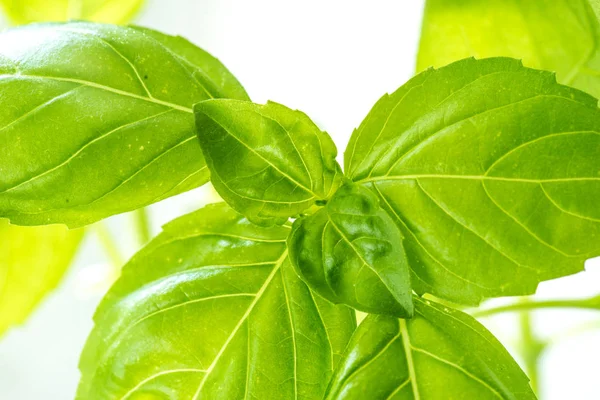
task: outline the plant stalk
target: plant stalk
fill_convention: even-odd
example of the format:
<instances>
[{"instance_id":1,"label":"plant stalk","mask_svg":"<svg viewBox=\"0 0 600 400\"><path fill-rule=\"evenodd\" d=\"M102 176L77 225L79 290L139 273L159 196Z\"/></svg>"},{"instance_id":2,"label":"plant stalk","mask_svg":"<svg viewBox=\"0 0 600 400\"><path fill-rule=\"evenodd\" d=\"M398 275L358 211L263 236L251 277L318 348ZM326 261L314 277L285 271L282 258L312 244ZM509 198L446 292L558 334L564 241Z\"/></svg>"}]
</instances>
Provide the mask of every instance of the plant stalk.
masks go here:
<instances>
[{"instance_id":1,"label":"plant stalk","mask_svg":"<svg viewBox=\"0 0 600 400\"><path fill-rule=\"evenodd\" d=\"M142 246L146 244L151 240L152 234L149 215L146 208L141 208L134 211L133 217L134 215L137 237L139 242Z\"/></svg>"},{"instance_id":2,"label":"plant stalk","mask_svg":"<svg viewBox=\"0 0 600 400\"><path fill-rule=\"evenodd\" d=\"M112 265L116 268L121 268L124 264L124 259L121 253L108 228L104 222L100 222L94 225L94 230Z\"/></svg>"},{"instance_id":3,"label":"plant stalk","mask_svg":"<svg viewBox=\"0 0 600 400\"><path fill-rule=\"evenodd\" d=\"M544 309L555 308L575 308L592 310L596 310L600 311L600 295L595 296L583 299L566 299L556 300L538 301L532 300L525 302L519 302L487 309L476 310L471 313L472 316L478 318L487 317L502 313Z\"/></svg>"},{"instance_id":4,"label":"plant stalk","mask_svg":"<svg viewBox=\"0 0 600 400\"><path fill-rule=\"evenodd\" d=\"M532 315L530 310L522 310L519 315L520 332L521 338L520 347L520 351L523 358L524 367L530 380L530 385L535 394L539 394L539 364L540 358L546 346L544 342L539 340L535 334L532 323ZM523 298L520 303L525 304L532 302L529 299Z\"/></svg>"}]
</instances>

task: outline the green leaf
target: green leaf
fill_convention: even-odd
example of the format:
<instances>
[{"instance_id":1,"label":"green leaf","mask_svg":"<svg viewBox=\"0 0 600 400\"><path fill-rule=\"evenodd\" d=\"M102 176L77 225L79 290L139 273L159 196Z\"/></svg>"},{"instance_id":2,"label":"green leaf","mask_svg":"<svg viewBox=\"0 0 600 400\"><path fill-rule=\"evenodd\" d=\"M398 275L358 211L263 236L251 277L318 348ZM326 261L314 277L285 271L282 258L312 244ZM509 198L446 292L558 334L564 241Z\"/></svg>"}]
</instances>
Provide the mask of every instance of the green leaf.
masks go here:
<instances>
[{"instance_id":1,"label":"green leaf","mask_svg":"<svg viewBox=\"0 0 600 400\"><path fill-rule=\"evenodd\" d=\"M88 400L121 398L218 399L256 398L263 399L321 399L333 370L355 327L354 311L342 306L335 306L313 294L298 278L288 260L285 240L290 230L288 226L265 228L257 227L223 204L211 205L168 224L163 232L125 266L121 277L105 298L96 315L96 326L89 339L81 359L82 379L77 398Z\"/></svg>"},{"instance_id":2,"label":"green leaf","mask_svg":"<svg viewBox=\"0 0 600 400\"><path fill-rule=\"evenodd\" d=\"M87 23L37 25L11 30L0 35L0 214L16 224L31 225L63 223L75 228L106 217L141 207L206 183L209 176L196 136L192 105L204 99L227 96L247 98L243 89L218 60L181 38L170 37L149 30Z\"/></svg>"},{"instance_id":3,"label":"green leaf","mask_svg":"<svg viewBox=\"0 0 600 400\"><path fill-rule=\"evenodd\" d=\"M590 4L599 12L598 0L556 0L552 1L538 0L427 0L425 8L417 67L419 71L431 66L442 66L469 56L479 57L506 56L521 59L527 67L556 71L559 82L584 90L600 98L600 50L597 44L600 40L600 26L598 18Z\"/></svg>"},{"instance_id":4,"label":"green leaf","mask_svg":"<svg viewBox=\"0 0 600 400\"><path fill-rule=\"evenodd\" d=\"M480 400L493 399L522 400L535 399L527 377L496 338L473 318L456 310L452 310L435 303L415 298L415 318L405 321L386 316L370 315L362 322L349 343L345 356L336 371L327 392L326 399L344 400L357 399L387 400L476 399Z\"/></svg>"},{"instance_id":5,"label":"green leaf","mask_svg":"<svg viewBox=\"0 0 600 400\"><path fill-rule=\"evenodd\" d=\"M0 4L12 22L16 24L27 24L33 22L61 21L74 20L85 20L89 21L122 24L129 22L137 13L145 1L142 0L0 0Z\"/></svg>"},{"instance_id":6,"label":"green leaf","mask_svg":"<svg viewBox=\"0 0 600 400\"><path fill-rule=\"evenodd\" d=\"M27 227L10 226L6 220L0 220L0 335L13 326L22 323L25 319L49 292L56 287L72 260L83 235L83 230L69 231L63 226Z\"/></svg>"},{"instance_id":7,"label":"green leaf","mask_svg":"<svg viewBox=\"0 0 600 400\"><path fill-rule=\"evenodd\" d=\"M497 58L478 61L469 58L440 69L423 72L391 95L385 95L374 107L361 125L354 133L345 155L347 174L378 194L384 208L395 220L406 238L404 245L412 272L412 287L419 293L429 292L436 296L460 303L477 304L483 297L533 294L538 282L582 271L585 259L600 255L600 130L600 114L595 99L581 92L557 84L551 73L524 68L516 59Z\"/></svg>"},{"instance_id":8,"label":"green leaf","mask_svg":"<svg viewBox=\"0 0 600 400\"><path fill-rule=\"evenodd\" d=\"M266 226L284 223L290 217L297 215L315 204L328 198L341 183L342 175L341 170L335 159L337 152L335 145L327 133L323 132L303 113L272 102L262 105L242 101L217 99L203 102L195 106L200 142L211 173L211 180L219 194L235 209L255 223Z\"/></svg>"},{"instance_id":9,"label":"green leaf","mask_svg":"<svg viewBox=\"0 0 600 400\"><path fill-rule=\"evenodd\" d=\"M342 186L334 195L324 208L311 216L295 220L288 242L290 260L301 278L312 288L327 299L335 303L344 303L364 312L394 315L400 317L413 317L413 308L408 263L402 246L402 236L391 218L380 206L378 197L368 190L357 185L350 183Z\"/></svg>"}]
</instances>

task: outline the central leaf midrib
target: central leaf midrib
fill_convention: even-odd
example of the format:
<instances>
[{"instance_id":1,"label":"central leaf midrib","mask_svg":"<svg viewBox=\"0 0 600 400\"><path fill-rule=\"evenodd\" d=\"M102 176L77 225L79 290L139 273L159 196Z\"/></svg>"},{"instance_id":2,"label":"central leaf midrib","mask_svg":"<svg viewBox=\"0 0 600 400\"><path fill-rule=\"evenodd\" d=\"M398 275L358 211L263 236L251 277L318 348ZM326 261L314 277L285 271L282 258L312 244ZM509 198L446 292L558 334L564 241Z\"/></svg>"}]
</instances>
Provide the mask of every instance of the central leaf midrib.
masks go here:
<instances>
[{"instance_id":1,"label":"central leaf midrib","mask_svg":"<svg viewBox=\"0 0 600 400\"><path fill-rule=\"evenodd\" d=\"M526 178L517 178L483 175L467 175L445 174L415 174L413 175L390 175L367 178L356 181L356 183L365 183L381 181L411 180L424 179L445 179L468 180L477 180L498 181L524 183L535 183L533 184L548 183L575 182L580 181L600 181L600 177L585 177L563 178L536 179Z\"/></svg>"},{"instance_id":2,"label":"central leaf midrib","mask_svg":"<svg viewBox=\"0 0 600 400\"><path fill-rule=\"evenodd\" d=\"M46 175L56 171L65 166L71 161L81 154L88 147L108 137L112 134L119 131L147 121L165 114L173 110L168 110L155 114L123 124L107 132L102 133L98 136L94 137L82 145L73 153L68 157L59 163L36 174L20 182L18 182L7 188L0 190L0 194L11 191L26 184L28 184Z\"/></svg>"},{"instance_id":3,"label":"central leaf midrib","mask_svg":"<svg viewBox=\"0 0 600 400\"><path fill-rule=\"evenodd\" d=\"M406 359L409 376L414 397L414 400L419 400L421 399L418 388L416 378L416 373L414 365L414 361L412 355L412 348L406 322L403 318L399 322L399 326L402 338L403 345L405 352Z\"/></svg>"},{"instance_id":4,"label":"central leaf midrib","mask_svg":"<svg viewBox=\"0 0 600 400\"><path fill-rule=\"evenodd\" d=\"M331 224L334 228L343 239L348 244L363 263L365 265L377 276L382 283L387 289L395 300L400 304L401 300L397 298L395 291L390 288L387 282L383 278L377 270L365 260L358 250L354 245L346 236L342 231L335 223L331 218L328 212L327 217Z\"/></svg>"},{"instance_id":5,"label":"central leaf midrib","mask_svg":"<svg viewBox=\"0 0 600 400\"><path fill-rule=\"evenodd\" d=\"M206 370L206 372L196 391L191 400L197 400L208 378L218 363L221 357L243 324L248 318L256 305L261 300L262 296L273 279L288 255L288 250L286 249L278 260L264 283L258 291L254 299L242 317L238 322L228 337L210 365Z\"/></svg>"},{"instance_id":6,"label":"central leaf midrib","mask_svg":"<svg viewBox=\"0 0 600 400\"><path fill-rule=\"evenodd\" d=\"M63 82L76 83L86 86L125 96L168 107L191 114L193 114L193 109L173 103L137 94L112 87L89 81L80 79L59 77L43 75L37 75L17 73L18 74L8 74L0 75L0 80L6 78L19 78L44 79Z\"/></svg>"},{"instance_id":7,"label":"central leaf midrib","mask_svg":"<svg viewBox=\"0 0 600 400\"><path fill-rule=\"evenodd\" d=\"M319 200L320 196L313 192L311 188L308 188L304 185L300 183L288 174L284 172L271 162L238 137L235 135L218 121L207 114L206 114L209 118L222 128L225 132L233 138L239 143L245 147L252 153L258 157L271 167L281 174L281 175L289 180L294 184L306 192L312 195L312 197L301 201L309 201L315 198Z\"/></svg>"}]
</instances>

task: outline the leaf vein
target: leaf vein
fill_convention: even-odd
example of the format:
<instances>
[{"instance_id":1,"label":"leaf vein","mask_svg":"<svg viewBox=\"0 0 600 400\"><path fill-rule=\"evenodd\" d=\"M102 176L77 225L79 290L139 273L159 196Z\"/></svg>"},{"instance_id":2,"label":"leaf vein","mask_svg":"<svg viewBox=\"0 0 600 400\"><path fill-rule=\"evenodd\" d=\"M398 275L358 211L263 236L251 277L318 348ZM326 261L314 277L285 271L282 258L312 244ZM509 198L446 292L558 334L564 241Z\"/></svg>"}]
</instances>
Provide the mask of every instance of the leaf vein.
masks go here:
<instances>
[{"instance_id":1,"label":"leaf vein","mask_svg":"<svg viewBox=\"0 0 600 400\"><path fill-rule=\"evenodd\" d=\"M451 367L459 371L476 382L487 388L490 391L497 397L501 399L504 398L495 389L486 382L477 377L471 373L469 371L454 363L425 350L411 345L412 350L426 355L431 358Z\"/></svg>"},{"instance_id":2,"label":"leaf vein","mask_svg":"<svg viewBox=\"0 0 600 400\"><path fill-rule=\"evenodd\" d=\"M199 373L205 373L205 370L197 369L176 369L172 370L168 370L157 373L150 376L141 381L135 386L131 389L123 396L119 400L126 400L139 389L149 382L164 375L172 374L177 373L186 373L190 372Z\"/></svg>"},{"instance_id":3,"label":"leaf vein","mask_svg":"<svg viewBox=\"0 0 600 400\"><path fill-rule=\"evenodd\" d=\"M174 110L168 110L124 124L101 135L87 142L74 153L65 160L59 164L30 178L15 185L0 191L0 194L11 191L21 186L36 180L60 169L66 166L75 158L91 145L100 141L103 139L107 138L114 133L138 124L152 119L172 111Z\"/></svg>"},{"instance_id":4,"label":"leaf vein","mask_svg":"<svg viewBox=\"0 0 600 400\"><path fill-rule=\"evenodd\" d=\"M543 183L540 183L539 185L542 191L549 201L558 209L562 212L566 214L568 214L581 219L588 220L594 222L600 222L600 219L589 217L573 212L567 210L560 206L550 195L546 190L543 185Z\"/></svg>"},{"instance_id":5,"label":"leaf vein","mask_svg":"<svg viewBox=\"0 0 600 400\"><path fill-rule=\"evenodd\" d=\"M487 239L461 221L453 215L444 207L423 187L418 179L416 179L416 183L421 190L435 205L449 217L458 224L481 239L485 243L494 250L506 258L513 263L518 267L534 271L537 273L541 272L538 269L521 264L497 247Z\"/></svg>"},{"instance_id":6,"label":"leaf vein","mask_svg":"<svg viewBox=\"0 0 600 400\"><path fill-rule=\"evenodd\" d=\"M386 197L380 190L376 185L372 185L378 193L380 197L385 203L397 220L399 222L403 225L408 233L413 237L415 241L435 263L436 263L450 274L463 281L485 290L492 290L495 288L484 286L475 282L469 280L457 274L431 254L431 253L421 242L416 235L404 220L391 205ZM424 279L420 278L412 266L411 265L411 269L416 276L422 281L431 286L431 284L427 283Z\"/></svg>"},{"instance_id":7,"label":"leaf vein","mask_svg":"<svg viewBox=\"0 0 600 400\"><path fill-rule=\"evenodd\" d=\"M239 143L248 149L252 153L254 154L264 162L299 188L312 195L313 196L309 198L302 201L309 201L315 198L319 198L319 196L310 189L301 184L289 175L284 172L245 142L224 127L220 122L215 120L216 119L210 118Z\"/></svg>"},{"instance_id":8,"label":"leaf vein","mask_svg":"<svg viewBox=\"0 0 600 400\"><path fill-rule=\"evenodd\" d=\"M243 324L249 317L251 313L278 271L279 271L281 266L287 257L288 253L286 249L273 268L271 272L255 296L253 301L249 306L244 314L232 331L208 368L194 395L193 395L192 400L197 400L207 380L230 343L233 339Z\"/></svg>"},{"instance_id":9,"label":"leaf vein","mask_svg":"<svg viewBox=\"0 0 600 400\"><path fill-rule=\"evenodd\" d=\"M490 108L484 110L460 119L448 125L446 125L438 129L422 140L418 142L410 148L392 164L384 175L385 176L389 175L394 168L399 165L401 161L435 141L439 139L439 136L451 130L448 129L458 125L466 121L470 121L479 116L507 108L515 106L515 105L532 101L543 98L553 98L577 103L576 101L555 95L540 94L516 101L505 104L501 106ZM386 155L391 153L391 151L387 151ZM371 172L375 170L375 165ZM385 159L382 156L380 160ZM372 173L368 175L371 177Z\"/></svg>"},{"instance_id":10,"label":"leaf vein","mask_svg":"<svg viewBox=\"0 0 600 400\"><path fill-rule=\"evenodd\" d=\"M416 374L412 352L412 347L408 330L406 320L399 320L399 335L401 335L407 363L407 367L409 372L409 376L411 383L414 399L415 400L420 400L420 395L418 387L416 378Z\"/></svg>"},{"instance_id":11,"label":"leaf vein","mask_svg":"<svg viewBox=\"0 0 600 400\"><path fill-rule=\"evenodd\" d=\"M75 83L123 96L128 97L164 106L188 113L193 114L193 110L191 108L153 98L151 98L108 86L85 80L51 76L25 74L18 73L16 74L6 74L0 75L0 80L7 79L19 79L48 80L53 81Z\"/></svg>"}]
</instances>

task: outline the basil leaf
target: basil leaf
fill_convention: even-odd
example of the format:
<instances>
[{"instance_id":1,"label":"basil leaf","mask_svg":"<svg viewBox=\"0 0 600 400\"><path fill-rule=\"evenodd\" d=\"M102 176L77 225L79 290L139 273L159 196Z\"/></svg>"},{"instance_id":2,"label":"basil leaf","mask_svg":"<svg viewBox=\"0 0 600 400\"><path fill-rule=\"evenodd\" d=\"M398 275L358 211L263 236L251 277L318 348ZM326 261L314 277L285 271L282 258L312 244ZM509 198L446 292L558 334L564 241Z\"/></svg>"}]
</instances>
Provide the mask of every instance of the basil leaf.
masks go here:
<instances>
[{"instance_id":1,"label":"basil leaf","mask_svg":"<svg viewBox=\"0 0 600 400\"><path fill-rule=\"evenodd\" d=\"M506 56L521 59L527 67L556 71L559 82L584 90L600 98L600 51L596 43L600 40L600 26L597 16L590 5L590 0L558 0L554 1L534 0L525 1L517 0L427 0L425 8L417 67L419 71L431 66L442 66L469 56L479 57Z\"/></svg>"},{"instance_id":2,"label":"basil leaf","mask_svg":"<svg viewBox=\"0 0 600 400\"><path fill-rule=\"evenodd\" d=\"M78 20L113 23L121 24L129 22L134 15L138 12L144 2L143 0L80 0L76 1L70 0L0 0L0 4L12 22L16 24L25 24L33 22Z\"/></svg>"},{"instance_id":3,"label":"basil leaf","mask_svg":"<svg viewBox=\"0 0 600 400\"><path fill-rule=\"evenodd\" d=\"M408 263L402 246L402 236L391 218L380 206L378 197L368 190L354 184L345 184L334 195L324 208L312 215L295 221L288 242L290 260L301 278L312 288L327 299L335 303L344 303L364 312L395 315L401 317L412 317L413 309Z\"/></svg>"},{"instance_id":4,"label":"basil leaf","mask_svg":"<svg viewBox=\"0 0 600 400\"><path fill-rule=\"evenodd\" d=\"M56 287L72 260L83 235L83 230L68 231L64 226L24 227L9 225L7 220L0 220L0 335L13 326L22 323L26 318L48 293Z\"/></svg>"},{"instance_id":5,"label":"basil leaf","mask_svg":"<svg viewBox=\"0 0 600 400\"><path fill-rule=\"evenodd\" d=\"M195 133L192 104L208 98L226 96L246 97L241 87L217 60L180 38L171 38L150 30L86 23L36 25L12 30L0 35L0 172L0 216L9 218L14 224L27 225L64 223L72 227L82 226L106 217L141 207L206 183L209 176Z\"/></svg>"},{"instance_id":6,"label":"basil leaf","mask_svg":"<svg viewBox=\"0 0 600 400\"><path fill-rule=\"evenodd\" d=\"M242 101L218 99L202 102L195 106L200 142L211 173L211 180L215 188L225 201L256 224L267 226L284 223L290 217L295 216L320 201L327 199L341 183L342 175L341 170L335 159L337 152L335 145L327 133L323 132L303 113L273 102L262 105Z\"/></svg>"},{"instance_id":7,"label":"basil leaf","mask_svg":"<svg viewBox=\"0 0 600 400\"><path fill-rule=\"evenodd\" d=\"M326 399L344 400L369 398L374 400L395 399L505 399L518 400L535 399L526 376L504 348L488 331L473 318L456 310L452 310L435 303L415 298L415 318L405 321L386 316L369 315L360 325L350 342L343 360L338 367L328 389Z\"/></svg>"},{"instance_id":8,"label":"basil leaf","mask_svg":"<svg viewBox=\"0 0 600 400\"><path fill-rule=\"evenodd\" d=\"M146 396L175 399L223 398L298 399L321 399L332 371L355 327L354 311L342 306L334 306L315 295L300 281L288 261L285 241L290 229L286 226L266 228L257 227L223 204L212 205L167 224L163 232L124 267L123 274L101 304L95 317L96 326L89 339L81 359L82 379L77 398L89 400L111 398L131 399Z\"/></svg>"},{"instance_id":9,"label":"basil leaf","mask_svg":"<svg viewBox=\"0 0 600 400\"><path fill-rule=\"evenodd\" d=\"M585 260L600 254L600 157L600 114L595 99L581 92L557 84L551 73L524 68L517 60L499 58L482 60L466 59L440 69L423 72L393 94L384 96L374 107L353 136L346 154L346 170L352 179L373 190L381 199L383 208L394 218L406 239L404 244L412 271L412 287L419 293L428 293L459 303L476 304L486 297L531 294L539 282L581 271Z\"/></svg>"}]
</instances>

